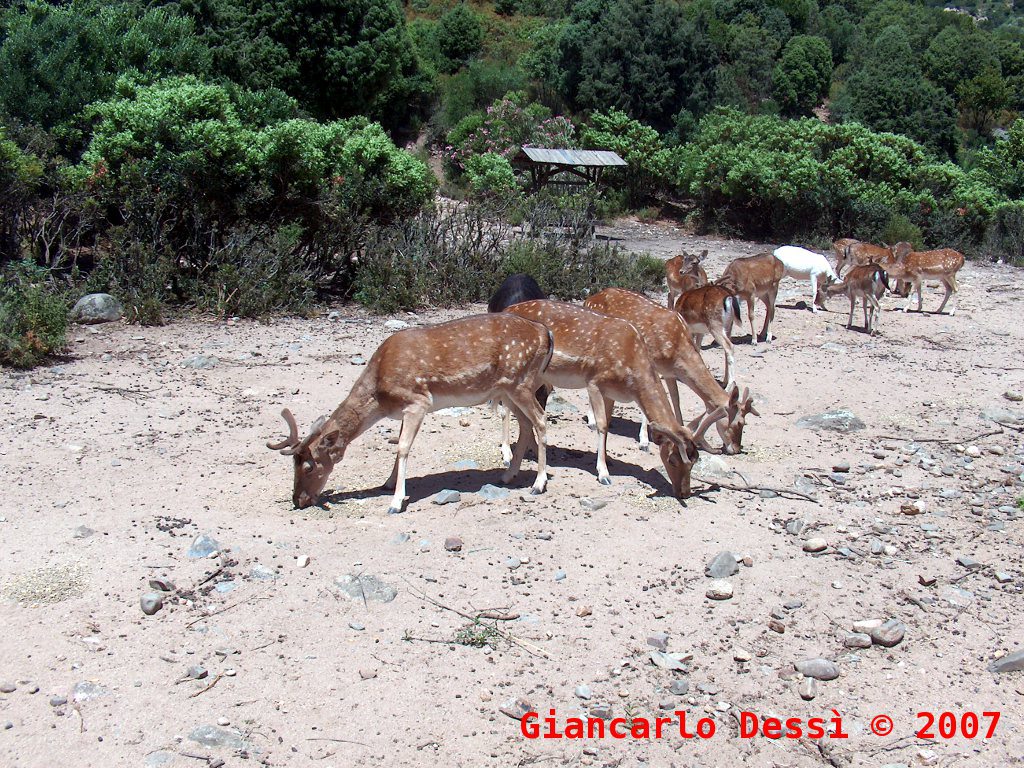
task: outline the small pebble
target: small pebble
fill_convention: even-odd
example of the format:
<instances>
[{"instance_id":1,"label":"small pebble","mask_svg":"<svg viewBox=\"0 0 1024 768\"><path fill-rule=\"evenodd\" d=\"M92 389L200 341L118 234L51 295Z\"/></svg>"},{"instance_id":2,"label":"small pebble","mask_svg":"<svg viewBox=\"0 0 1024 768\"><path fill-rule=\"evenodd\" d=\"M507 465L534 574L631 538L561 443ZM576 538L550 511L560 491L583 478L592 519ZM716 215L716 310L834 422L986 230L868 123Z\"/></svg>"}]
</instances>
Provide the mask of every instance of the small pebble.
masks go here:
<instances>
[{"instance_id":1,"label":"small pebble","mask_svg":"<svg viewBox=\"0 0 1024 768\"><path fill-rule=\"evenodd\" d=\"M816 553L824 551L828 546L827 542L824 538L814 537L816 538L811 538L805 541L803 547L803 551L810 553Z\"/></svg>"}]
</instances>

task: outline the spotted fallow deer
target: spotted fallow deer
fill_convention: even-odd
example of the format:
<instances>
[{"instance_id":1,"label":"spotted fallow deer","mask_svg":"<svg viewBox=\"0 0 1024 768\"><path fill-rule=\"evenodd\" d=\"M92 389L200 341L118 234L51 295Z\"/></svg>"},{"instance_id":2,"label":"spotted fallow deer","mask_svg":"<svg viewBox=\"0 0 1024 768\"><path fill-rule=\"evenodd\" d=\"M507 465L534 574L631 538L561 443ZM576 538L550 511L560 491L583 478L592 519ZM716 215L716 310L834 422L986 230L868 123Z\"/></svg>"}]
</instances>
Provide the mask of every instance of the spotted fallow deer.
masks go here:
<instances>
[{"instance_id":1,"label":"spotted fallow deer","mask_svg":"<svg viewBox=\"0 0 1024 768\"><path fill-rule=\"evenodd\" d=\"M903 312L909 311L915 290L918 298L917 311L922 311L923 305L922 287L925 280L938 280L945 287L945 296L936 313L942 313L948 301L958 291L957 272L964 266L964 256L959 252L952 249L944 249L925 251L914 251L908 242L899 242L893 248L893 252L896 257L896 262L884 266L890 277L907 281L911 286ZM955 314L955 306L950 311L950 315Z\"/></svg>"},{"instance_id":2,"label":"spotted fallow deer","mask_svg":"<svg viewBox=\"0 0 1024 768\"><path fill-rule=\"evenodd\" d=\"M540 300L516 304L505 311L543 324L553 333L555 354L541 378L550 386L569 389L586 389L595 416L598 435L597 452L597 469L599 481L606 485L611 483L607 466L606 449L609 421L615 401L636 402L649 421L652 438L659 445L661 458L677 499L690 496L690 476L692 467L698 458L698 446L709 426L726 416L726 408L718 408L704 415L693 428L681 425L675 417L648 350L636 328L626 321L606 316L586 308L562 302Z\"/></svg>"},{"instance_id":3,"label":"spotted fallow deer","mask_svg":"<svg viewBox=\"0 0 1024 768\"><path fill-rule=\"evenodd\" d=\"M692 336L693 345L699 352L705 334L710 334L723 349L725 360L723 386L727 388L735 381L735 365L734 349L731 339L733 323L740 321L740 304L736 296L729 290L718 284L711 284L686 291L681 294L672 309L681 317Z\"/></svg>"},{"instance_id":4,"label":"spotted fallow deer","mask_svg":"<svg viewBox=\"0 0 1024 768\"><path fill-rule=\"evenodd\" d=\"M864 329L870 336L875 332L876 318L882 312L879 300L888 287L887 275L884 269L876 264L854 266L847 274L841 283L827 286L824 291L830 296L842 294L848 296L850 303L850 312L847 328L853 328L853 318L857 299L862 300L864 311Z\"/></svg>"},{"instance_id":5,"label":"spotted fallow deer","mask_svg":"<svg viewBox=\"0 0 1024 768\"><path fill-rule=\"evenodd\" d=\"M289 428L289 437L278 443L267 443L267 447L294 458L293 503L297 509L317 504L333 468L341 461L349 444L383 418L402 419L395 466L385 486L395 491L388 513L399 513L404 505L407 457L426 413L451 406L469 406L500 398L513 409L520 426L520 438L503 482L509 482L516 476L525 451L532 443L537 446L538 470L532 493L543 493L547 479L545 458L546 428L544 413L534 396L554 349L551 333L541 324L505 313L472 316L425 328L414 328L396 332L379 346L347 397L329 417L318 422L301 442L295 420L288 408L281 412Z\"/></svg>"},{"instance_id":6,"label":"spotted fallow deer","mask_svg":"<svg viewBox=\"0 0 1024 768\"><path fill-rule=\"evenodd\" d=\"M852 238L841 238L833 242L832 245L836 258L836 265L835 270L837 274L841 274L842 267L846 257L846 248L859 242Z\"/></svg>"},{"instance_id":7,"label":"spotted fallow deer","mask_svg":"<svg viewBox=\"0 0 1024 768\"><path fill-rule=\"evenodd\" d=\"M691 340L691 330L676 312L662 307L641 294L617 288L608 288L590 297L585 302L585 306L606 315L628 321L637 329L650 354L656 370L666 381L671 402L678 422L683 423L677 383L682 382L698 395L704 403L706 414L724 407L727 416L716 423L725 454L740 453L745 417L750 413L758 415L746 390L741 397L738 388L730 387L728 391L720 386L705 364L697 348ZM640 429L641 448L647 450L647 420L645 416ZM701 417L697 417L689 426L694 427Z\"/></svg>"},{"instance_id":8,"label":"spotted fallow deer","mask_svg":"<svg viewBox=\"0 0 1024 768\"><path fill-rule=\"evenodd\" d=\"M705 250L698 256L686 253L675 256L665 262L666 278L668 289L668 308L673 308L678 297L683 292L708 284L707 275L700 263L706 258L709 251Z\"/></svg>"},{"instance_id":9,"label":"spotted fallow deer","mask_svg":"<svg viewBox=\"0 0 1024 768\"><path fill-rule=\"evenodd\" d=\"M755 299L759 299L766 305L766 316L762 332L769 343L772 339L771 327L775 313L775 305L780 283L785 270L783 263L771 253L762 253L754 256L735 259L726 268L716 283L746 301L751 332L751 342L755 347L758 342L758 336L754 330L754 309Z\"/></svg>"},{"instance_id":10,"label":"spotted fallow deer","mask_svg":"<svg viewBox=\"0 0 1024 768\"><path fill-rule=\"evenodd\" d=\"M891 248L885 245L881 246L850 239L840 254L837 248L837 261L835 270L837 274L841 276L844 268L873 263L883 266L896 260Z\"/></svg>"}]
</instances>

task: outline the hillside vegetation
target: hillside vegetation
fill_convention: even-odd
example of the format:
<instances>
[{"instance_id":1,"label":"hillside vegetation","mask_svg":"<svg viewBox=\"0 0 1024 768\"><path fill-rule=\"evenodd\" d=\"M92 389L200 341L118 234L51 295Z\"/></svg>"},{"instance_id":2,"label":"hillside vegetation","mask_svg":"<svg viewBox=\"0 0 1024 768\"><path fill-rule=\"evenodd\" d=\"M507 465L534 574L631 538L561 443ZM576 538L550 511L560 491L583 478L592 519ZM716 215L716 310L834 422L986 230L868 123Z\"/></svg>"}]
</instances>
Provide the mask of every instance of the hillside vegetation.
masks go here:
<instances>
[{"instance_id":1,"label":"hillside vegetation","mask_svg":"<svg viewBox=\"0 0 1024 768\"><path fill-rule=\"evenodd\" d=\"M0 20L0 313L23 321L28 310L86 289L111 291L121 298L132 321L161 322L170 307L191 306L229 316L302 311L324 294L351 296L381 310L483 298L499 273L526 263L553 275L564 261L577 272L558 278L576 294L624 272L624 255L597 251L584 238L593 215L685 209L693 227L820 244L839 236L957 248L972 256L1020 258L1024 244L1024 123L1015 120L1024 105L1024 18L1007 2L976 2L957 9L906 0L498 0L494 3L376 0L205 0L32 2L6 2ZM571 197L526 195L508 160L522 143L617 150L630 165L606 176L610 186ZM477 236L478 249L449 264L446 232L526 222L526 233L569 221L579 226L553 249L527 235L510 246ZM3 361L30 365L60 334L52 327L5 341ZM429 154L439 155L444 168L443 193L463 200L465 220L453 225L435 206L437 180L428 165ZM481 278L450 295L430 281L472 264ZM632 271L638 286L653 275L643 264ZM33 317L60 318L60 312L32 310Z\"/></svg>"}]
</instances>

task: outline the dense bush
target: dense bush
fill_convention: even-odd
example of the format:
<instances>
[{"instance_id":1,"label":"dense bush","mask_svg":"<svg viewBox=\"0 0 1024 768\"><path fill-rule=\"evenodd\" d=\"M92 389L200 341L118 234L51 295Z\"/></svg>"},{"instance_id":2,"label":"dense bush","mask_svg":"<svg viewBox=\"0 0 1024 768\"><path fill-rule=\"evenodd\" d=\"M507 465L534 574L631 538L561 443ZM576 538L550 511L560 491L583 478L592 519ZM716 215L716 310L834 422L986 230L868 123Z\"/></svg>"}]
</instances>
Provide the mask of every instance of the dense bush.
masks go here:
<instances>
[{"instance_id":1,"label":"dense bush","mask_svg":"<svg viewBox=\"0 0 1024 768\"><path fill-rule=\"evenodd\" d=\"M29 368L39 364L49 355L61 349L65 342L68 306L64 292L55 285L47 271L38 268L29 262L11 264L0 273L0 364L20 368Z\"/></svg>"},{"instance_id":2,"label":"dense bush","mask_svg":"<svg viewBox=\"0 0 1024 768\"><path fill-rule=\"evenodd\" d=\"M750 117L731 110L720 110L702 120L693 142L671 152L678 189L697 200L706 222L758 236L791 237L832 236L839 231L879 239L894 216L905 216L921 228L929 244L953 241L964 247L979 240L986 221L1002 196L987 183L983 172L968 173L951 163L938 161L922 146L902 136L874 132L858 124L827 125L812 119L785 121L775 117Z\"/></svg>"},{"instance_id":3,"label":"dense bush","mask_svg":"<svg viewBox=\"0 0 1024 768\"><path fill-rule=\"evenodd\" d=\"M651 193L665 186L668 161L668 155L661 137L654 129L628 117L625 113L617 110L611 110L607 113L593 112L580 135L580 144L586 148L614 151L627 162L626 169L611 168L606 171L605 180L612 184L625 186L630 204L638 204L647 199Z\"/></svg>"}]
</instances>

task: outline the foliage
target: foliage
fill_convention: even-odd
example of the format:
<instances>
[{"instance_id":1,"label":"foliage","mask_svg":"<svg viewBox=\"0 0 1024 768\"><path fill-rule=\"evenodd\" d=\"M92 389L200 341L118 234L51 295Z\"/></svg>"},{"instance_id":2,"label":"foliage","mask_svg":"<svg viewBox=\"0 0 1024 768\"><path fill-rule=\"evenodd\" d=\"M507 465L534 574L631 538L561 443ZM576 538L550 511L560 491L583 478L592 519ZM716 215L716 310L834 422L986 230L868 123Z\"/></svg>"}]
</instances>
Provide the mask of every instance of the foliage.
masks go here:
<instances>
[{"instance_id":1,"label":"foliage","mask_svg":"<svg viewBox=\"0 0 1024 768\"><path fill-rule=\"evenodd\" d=\"M635 204L649 196L653 190L665 187L667 154L662 138L654 129L630 118L623 112L612 109L608 113L596 112L592 113L580 136L580 143L584 148L614 151L627 162L626 169L607 169L606 180L614 185L617 176L624 180L630 202Z\"/></svg>"},{"instance_id":2,"label":"foliage","mask_svg":"<svg viewBox=\"0 0 1024 768\"><path fill-rule=\"evenodd\" d=\"M697 200L707 224L723 226L757 236L794 237L831 236L840 231L865 239L879 239L894 215L907 217L924 231L926 242L940 243L955 221L959 237L978 238L1000 196L980 172L967 173L951 163L936 161L922 146L902 136L874 132L858 124L827 125L812 119L785 121L775 117L749 117L732 110L720 110L702 119L694 141L671 152L678 189Z\"/></svg>"},{"instance_id":3,"label":"foliage","mask_svg":"<svg viewBox=\"0 0 1024 768\"><path fill-rule=\"evenodd\" d=\"M505 200L512 199L522 194L511 165L508 159L500 154L490 153L479 155L472 155L466 162L466 175L472 190L478 195L484 197L493 197Z\"/></svg>"},{"instance_id":4,"label":"foliage","mask_svg":"<svg viewBox=\"0 0 1024 768\"><path fill-rule=\"evenodd\" d=\"M21 6L10 6L3 18L3 33L0 51L0 110L15 118L56 130L77 147L78 137L74 133L76 117L88 103L110 96L117 78L128 71L147 78L173 73L207 74L212 63L209 51L195 37L193 21L164 8L147 8L130 2L104 3L97 0L75 0L65 5L31 1Z\"/></svg>"},{"instance_id":5,"label":"foliage","mask_svg":"<svg viewBox=\"0 0 1024 768\"><path fill-rule=\"evenodd\" d=\"M1024 202L1017 200L997 205L994 210L983 241L981 252L991 258L1009 257L1010 261L1018 266L1024 266Z\"/></svg>"},{"instance_id":6,"label":"foliage","mask_svg":"<svg viewBox=\"0 0 1024 768\"><path fill-rule=\"evenodd\" d=\"M0 365L22 368L31 368L43 362L47 356L64 347L68 307L66 296L55 284L47 270L40 269L30 262L10 264L0 275Z\"/></svg>"},{"instance_id":7,"label":"foliage","mask_svg":"<svg viewBox=\"0 0 1024 768\"><path fill-rule=\"evenodd\" d=\"M571 148L575 142L575 129L571 122L563 117L552 117L550 110L537 103L531 103L524 92L513 92L494 102L484 114L474 114L464 119L449 133L446 157L451 171L459 173L464 170L470 157L490 153L510 159L523 144L557 148Z\"/></svg>"},{"instance_id":8,"label":"foliage","mask_svg":"<svg viewBox=\"0 0 1024 768\"><path fill-rule=\"evenodd\" d=\"M791 37L783 49L781 57L773 72L772 79L775 97L783 112L790 115L807 115L828 93L833 64L829 43L822 38L809 35Z\"/></svg>"},{"instance_id":9,"label":"foliage","mask_svg":"<svg viewBox=\"0 0 1024 768\"><path fill-rule=\"evenodd\" d=\"M443 58L445 70L452 73L471 57L480 51L483 41L483 28L476 14L464 3L460 3L441 16L437 30L437 39L439 51Z\"/></svg>"},{"instance_id":10,"label":"foliage","mask_svg":"<svg viewBox=\"0 0 1024 768\"><path fill-rule=\"evenodd\" d=\"M578 109L617 109L660 130L671 129L677 115L684 110L700 115L709 107L714 89L714 71L718 62L714 49L699 20L688 19L682 5L654 0L584 0L574 6L571 17L560 38L560 90L571 105Z\"/></svg>"}]
</instances>

